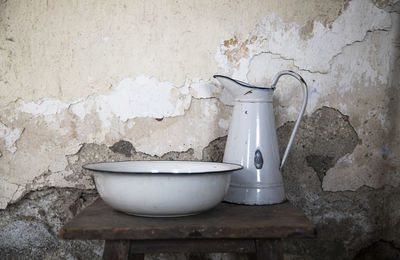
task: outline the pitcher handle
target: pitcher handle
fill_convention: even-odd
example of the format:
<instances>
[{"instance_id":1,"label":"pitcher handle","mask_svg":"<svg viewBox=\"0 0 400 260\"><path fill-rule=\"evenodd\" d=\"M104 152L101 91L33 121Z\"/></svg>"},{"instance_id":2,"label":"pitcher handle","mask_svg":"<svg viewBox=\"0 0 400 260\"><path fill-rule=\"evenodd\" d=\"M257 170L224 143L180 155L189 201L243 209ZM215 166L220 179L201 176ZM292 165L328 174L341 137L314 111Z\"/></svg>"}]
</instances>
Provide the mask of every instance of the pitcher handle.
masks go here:
<instances>
[{"instance_id":1,"label":"pitcher handle","mask_svg":"<svg viewBox=\"0 0 400 260\"><path fill-rule=\"evenodd\" d=\"M308 94L307 85L303 78L298 74L294 72L289 70L279 72L274 78L271 87L273 89L275 89L276 84L277 84L280 77L284 75L289 75L295 77L301 84L303 88L303 102L300 113L295 124L294 128L292 132L288 143L281 162L280 169L282 168L287 158L288 154L299 126L301 120L305 111L307 103L308 98Z\"/></svg>"}]
</instances>

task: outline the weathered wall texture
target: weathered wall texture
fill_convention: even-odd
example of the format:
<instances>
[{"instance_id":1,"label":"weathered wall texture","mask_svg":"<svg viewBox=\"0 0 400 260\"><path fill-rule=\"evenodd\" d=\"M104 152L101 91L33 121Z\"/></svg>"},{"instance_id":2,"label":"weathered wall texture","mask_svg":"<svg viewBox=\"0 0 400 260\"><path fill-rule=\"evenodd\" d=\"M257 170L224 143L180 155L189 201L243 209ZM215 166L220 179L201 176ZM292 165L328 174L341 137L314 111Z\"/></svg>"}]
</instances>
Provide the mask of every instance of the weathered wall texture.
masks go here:
<instances>
[{"instance_id":1,"label":"weathered wall texture","mask_svg":"<svg viewBox=\"0 0 400 260\"><path fill-rule=\"evenodd\" d=\"M268 85L278 70L289 69L299 72L309 85L309 103L304 120L283 172L288 199L303 210L318 227L320 237L315 241L288 241L284 247L287 258L316 259L365 258L384 251L399 256L400 240L400 119L400 58L400 0L359 0L201 1L51 1L2 0L0 4L0 210L0 257L33 255L38 258L92 258L101 255L101 243L61 242L56 239L58 228L92 200L94 185L90 175L82 172L81 165L88 162L133 159L179 159L220 161L230 120L232 97L212 77L216 72L259 85ZM300 106L302 97L296 81L285 77L277 87L274 101L280 148L284 148ZM64 202L58 209L52 204L59 199ZM15 234L24 231L26 239L22 239ZM13 237L18 243L11 244L6 240ZM33 235L42 234L38 241Z\"/></svg>"}]
</instances>

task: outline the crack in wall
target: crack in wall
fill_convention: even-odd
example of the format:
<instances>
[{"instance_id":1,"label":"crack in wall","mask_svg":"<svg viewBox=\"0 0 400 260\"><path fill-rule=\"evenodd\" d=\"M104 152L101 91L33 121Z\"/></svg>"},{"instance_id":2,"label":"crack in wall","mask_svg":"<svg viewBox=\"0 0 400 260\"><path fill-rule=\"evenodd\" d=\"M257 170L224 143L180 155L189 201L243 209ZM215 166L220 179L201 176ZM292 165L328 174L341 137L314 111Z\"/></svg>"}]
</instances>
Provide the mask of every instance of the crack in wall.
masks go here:
<instances>
[{"instance_id":1,"label":"crack in wall","mask_svg":"<svg viewBox=\"0 0 400 260\"><path fill-rule=\"evenodd\" d=\"M332 67L333 64L336 58L342 54L345 49L354 45L354 44L364 42L370 34L372 34L376 32L389 32L392 26L392 24L386 29L383 28L371 30L367 30L364 36L361 40L356 40L343 46L341 49L342 50L330 58L329 62L328 60L329 65L329 69L327 72L327 73L331 71Z\"/></svg>"},{"instance_id":2,"label":"crack in wall","mask_svg":"<svg viewBox=\"0 0 400 260\"><path fill-rule=\"evenodd\" d=\"M314 71L303 68L301 68L295 63L295 59L291 58L284 57L283 55L279 53L275 53L270 51L261 51L263 52L256 53L250 57L248 67L248 71L246 75L246 78L249 78L249 73L251 73L251 69L250 67L252 64L253 59L263 54L269 54L273 55L278 56L281 60L288 61L292 62L292 64L296 69L297 71L306 72L313 74L319 74L324 75L329 73L330 72L330 68L329 70L324 72L322 71Z\"/></svg>"}]
</instances>

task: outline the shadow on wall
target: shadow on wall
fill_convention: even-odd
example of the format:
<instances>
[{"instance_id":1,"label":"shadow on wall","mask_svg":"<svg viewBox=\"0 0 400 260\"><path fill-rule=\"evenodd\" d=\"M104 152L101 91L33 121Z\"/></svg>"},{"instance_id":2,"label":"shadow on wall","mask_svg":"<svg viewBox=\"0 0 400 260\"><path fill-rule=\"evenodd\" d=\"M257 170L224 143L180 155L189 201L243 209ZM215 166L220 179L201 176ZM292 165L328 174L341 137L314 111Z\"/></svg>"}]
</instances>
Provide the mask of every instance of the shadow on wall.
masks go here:
<instances>
[{"instance_id":1,"label":"shadow on wall","mask_svg":"<svg viewBox=\"0 0 400 260\"><path fill-rule=\"evenodd\" d=\"M387 131L381 136L382 144L382 158L379 169L376 169L376 174L380 174L381 178L380 183L390 183L395 178L400 178L399 160L400 148L400 118L400 105L399 101L400 97L400 25L394 25L396 29L393 44L393 54L390 58L390 72L388 80L388 84L385 90L386 94L386 113L385 115ZM367 259L400 259L400 191L399 187L394 187L389 184L380 189L381 193L376 196L381 197L382 211L380 218L378 219L381 223L379 237L375 237L375 241L367 245L358 253L354 259L358 260ZM374 209L374 199L371 199L369 207ZM400 4L397 4L397 10L387 10L393 12L399 12Z\"/></svg>"},{"instance_id":2,"label":"shadow on wall","mask_svg":"<svg viewBox=\"0 0 400 260\"><path fill-rule=\"evenodd\" d=\"M383 161L385 173L385 177L392 178L400 178L400 169L398 165L400 164L400 113L400 105L399 101L400 97L400 25L397 23L396 27L394 47L394 54L390 60L390 64L391 72L389 80L390 84L387 90L388 103L387 106L387 120L389 123L389 127L388 134L383 139L388 148L388 154L383 151ZM390 187L385 187L384 208L384 216L383 239L391 243L390 245L398 249L397 255L397 259L400 259L400 193L400 187L397 187L396 192L392 192ZM400 3L398 1L396 13L400 13ZM381 245L378 244L379 249Z\"/></svg>"}]
</instances>

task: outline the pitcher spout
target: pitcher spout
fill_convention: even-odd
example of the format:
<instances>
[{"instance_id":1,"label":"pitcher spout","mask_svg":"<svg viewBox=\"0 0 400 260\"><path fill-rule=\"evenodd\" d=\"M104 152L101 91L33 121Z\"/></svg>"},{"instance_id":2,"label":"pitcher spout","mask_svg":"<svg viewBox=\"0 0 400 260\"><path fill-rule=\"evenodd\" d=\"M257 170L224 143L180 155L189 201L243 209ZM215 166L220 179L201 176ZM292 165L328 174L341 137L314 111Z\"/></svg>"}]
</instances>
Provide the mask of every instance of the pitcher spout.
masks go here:
<instances>
[{"instance_id":1,"label":"pitcher spout","mask_svg":"<svg viewBox=\"0 0 400 260\"><path fill-rule=\"evenodd\" d=\"M261 101L267 101L272 100L272 95L273 89L271 88L260 87L252 85L242 81L225 76L221 75L214 75L213 77L219 81L228 91L232 95L236 101L248 101L252 102Z\"/></svg>"}]
</instances>

